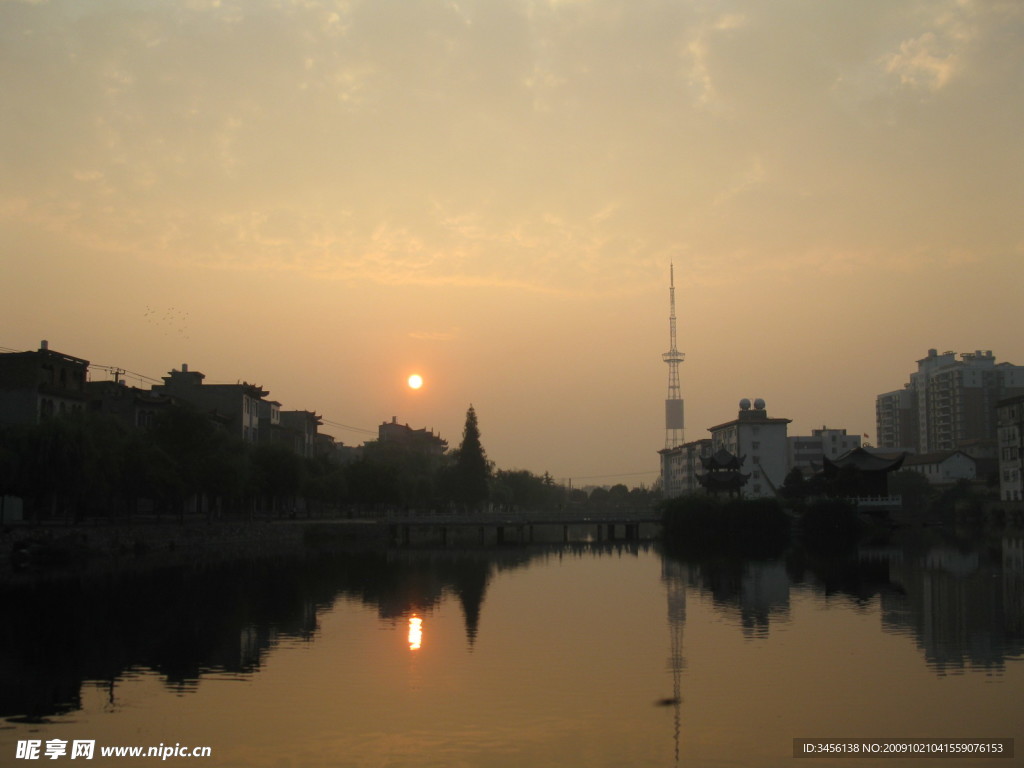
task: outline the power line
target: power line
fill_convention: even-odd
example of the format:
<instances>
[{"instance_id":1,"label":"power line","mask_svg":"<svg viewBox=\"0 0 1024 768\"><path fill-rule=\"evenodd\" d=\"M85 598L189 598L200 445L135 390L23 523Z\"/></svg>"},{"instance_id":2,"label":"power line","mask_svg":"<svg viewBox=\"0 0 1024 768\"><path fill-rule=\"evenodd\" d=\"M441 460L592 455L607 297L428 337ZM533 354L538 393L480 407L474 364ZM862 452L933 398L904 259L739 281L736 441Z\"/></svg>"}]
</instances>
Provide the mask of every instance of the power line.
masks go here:
<instances>
[{"instance_id":1,"label":"power line","mask_svg":"<svg viewBox=\"0 0 1024 768\"><path fill-rule=\"evenodd\" d=\"M633 476L650 475L656 475L660 473L658 469L640 472L631 472L607 474L599 475L576 477L571 478L574 480L584 480Z\"/></svg>"},{"instance_id":2,"label":"power line","mask_svg":"<svg viewBox=\"0 0 1024 768\"><path fill-rule=\"evenodd\" d=\"M147 376L136 372L130 371L118 366L110 366L90 363L90 368L95 368L106 371L111 374L118 375L126 375L139 380L159 384L162 380Z\"/></svg>"},{"instance_id":3,"label":"power line","mask_svg":"<svg viewBox=\"0 0 1024 768\"><path fill-rule=\"evenodd\" d=\"M322 422L327 425L354 432L373 435L377 435L378 431L348 425L333 421L322 417Z\"/></svg>"}]
</instances>

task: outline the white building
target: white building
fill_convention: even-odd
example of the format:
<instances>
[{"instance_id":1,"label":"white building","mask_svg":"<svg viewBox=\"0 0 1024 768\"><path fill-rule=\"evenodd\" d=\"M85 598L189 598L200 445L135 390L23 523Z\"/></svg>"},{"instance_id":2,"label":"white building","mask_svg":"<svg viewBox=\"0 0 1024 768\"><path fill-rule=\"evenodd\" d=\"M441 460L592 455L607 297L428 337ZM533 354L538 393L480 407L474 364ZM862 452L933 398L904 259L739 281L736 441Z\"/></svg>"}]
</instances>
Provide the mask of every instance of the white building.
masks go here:
<instances>
[{"instance_id":1,"label":"white building","mask_svg":"<svg viewBox=\"0 0 1024 768\"><path fill-rule=\"evenodd\" d=\"M820 429L813 429L811 436L791 436L787 438L788 458L788 469L796 468L821 470L822 465L822 456L832 459L861 446L861 435L848 435L846 429L837 429L824 426Z\"/></svg>"},{"instance_id":2,"label":"white building","mask_svg":"<svg viewBox=\"0 0 1024 768\"><path fill-rule=\"evenodd\" d=\"M926 454L908 455L901 468L922 474L932 485L952 484L959 480L974 480L977 476L977 463L975 459L962 451L946 451Z\"/></svg>"},{"instance_id":3,"label":"white building","mask_svg":"<svg viewBox=\"0 0 1024 768\"><path fill-rule=\"evenodd\" d=\"M659 451L661 459L661 471L662 491L664 498L671 498L700 491L700 485L697 478L702 472L701 457L711 456L711 440L706 438Z\"/></svg>"},{"instance_id":4,"label":"white building","mask_svg":"<svg viewBox=\"0 0 1024 768\"><path fill-rule=\"evenodd\" d=\"M771 497L781 487L788 471L788 457L787 426L792 420L783 418L768 418L764 401L758 397L751 408L751 401L745 398L740 401L740 409L735 420L711 427L711 453L724 450L738 457L745 457L744 471L751 475L743 490L744 497Z\"/></svg>"}]
</instances>

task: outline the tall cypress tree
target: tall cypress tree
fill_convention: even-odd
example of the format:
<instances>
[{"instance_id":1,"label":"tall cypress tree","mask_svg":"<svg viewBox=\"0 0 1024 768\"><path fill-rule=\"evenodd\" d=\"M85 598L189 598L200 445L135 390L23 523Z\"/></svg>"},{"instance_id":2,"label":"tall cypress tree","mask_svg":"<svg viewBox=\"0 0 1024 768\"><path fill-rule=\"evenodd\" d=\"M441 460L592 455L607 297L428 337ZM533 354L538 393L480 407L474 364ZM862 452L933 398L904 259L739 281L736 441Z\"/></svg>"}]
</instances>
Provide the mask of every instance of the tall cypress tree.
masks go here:
<instances>
[{"instance_id":1,"label":"tall cypress tree","mask_svg":"<svg viewBox=\"0 0 1024 768\"><path fill-rule=\"evenodd\" d=\"M455 468L456 492L458 500L472 507L477 507L487 502L489 495L489 481L491 473L491 467L481 443L477 417L474 407L470 405L467 412L462 442L457 452Z\"/></svg>"}]
</instances>

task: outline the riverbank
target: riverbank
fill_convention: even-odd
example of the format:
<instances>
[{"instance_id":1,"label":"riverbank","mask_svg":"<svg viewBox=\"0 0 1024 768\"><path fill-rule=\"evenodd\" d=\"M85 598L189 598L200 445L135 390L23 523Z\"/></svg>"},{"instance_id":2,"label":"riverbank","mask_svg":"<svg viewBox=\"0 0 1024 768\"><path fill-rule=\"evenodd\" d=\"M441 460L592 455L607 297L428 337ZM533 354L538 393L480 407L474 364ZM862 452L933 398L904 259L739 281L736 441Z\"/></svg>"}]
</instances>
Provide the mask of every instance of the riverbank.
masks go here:
<instances>
[{"instance_id":1,"label":"riverbank","mask_svg":"<svg viewBox=\"0 0 1024 768\"><path fill-rule=\"evenodd\" d=\"M378 534L377 527L354 521L310 521L278 520L213 522L198 519L185 521L139 522L128 524L65 524L11 525L0 529L0 582L52 578L179 566L197 567L245 559L298 555L317 542L373 542Z\"/></svg>"}]
</instances>

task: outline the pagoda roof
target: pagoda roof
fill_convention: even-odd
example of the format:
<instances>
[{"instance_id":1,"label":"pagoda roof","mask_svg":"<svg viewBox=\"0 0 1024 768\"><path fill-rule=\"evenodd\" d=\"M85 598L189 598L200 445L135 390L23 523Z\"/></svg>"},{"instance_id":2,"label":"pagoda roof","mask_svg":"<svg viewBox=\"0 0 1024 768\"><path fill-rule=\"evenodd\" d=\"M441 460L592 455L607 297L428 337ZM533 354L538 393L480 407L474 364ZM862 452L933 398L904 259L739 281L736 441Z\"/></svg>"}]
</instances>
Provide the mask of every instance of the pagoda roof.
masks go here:
<instances>
[{"instance_id":1,"label":"pagoda roof","mask_svg":"<svg viewBox=\"0 0 1024 768\"><path fill-rule=\"evenodd\" d=\"M700 456L703 467L709 471L722 470L739 470L745 459L745 456L737 457L724 449L720 449L711 456Z\"/></svg>"},{"instance_id":2,"label":"pagoda roof","mask_svg":"<svg viewBox=\"0 0 1024 768\"><path fill-rule=\"evenodd\" d=\"M907 456L905 452L894 454L874 454L858 446L833 460L823 455L823 468L827 476L846 467L853 467L861 471L874 472L889 472L899 470Z\"/></svg>"},{"instance_id":3,"label":"pagoda roof","mask_svg":"<svg viewBox=\"0 0 1024 768\"><path fill-rule=\"evenodd\" d=\"M903 463L907 466L915 466L933 464L938 464L949 459L958 454L972 461L977 461L962 450L949 450L922 454L908 455Z\"/></svg>"}]
</instances>

